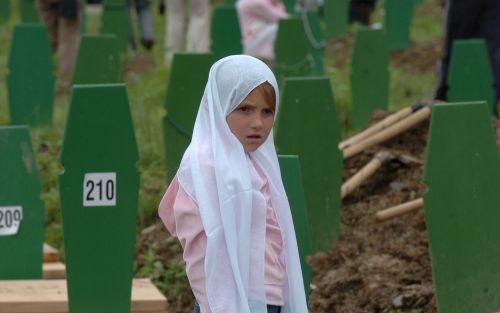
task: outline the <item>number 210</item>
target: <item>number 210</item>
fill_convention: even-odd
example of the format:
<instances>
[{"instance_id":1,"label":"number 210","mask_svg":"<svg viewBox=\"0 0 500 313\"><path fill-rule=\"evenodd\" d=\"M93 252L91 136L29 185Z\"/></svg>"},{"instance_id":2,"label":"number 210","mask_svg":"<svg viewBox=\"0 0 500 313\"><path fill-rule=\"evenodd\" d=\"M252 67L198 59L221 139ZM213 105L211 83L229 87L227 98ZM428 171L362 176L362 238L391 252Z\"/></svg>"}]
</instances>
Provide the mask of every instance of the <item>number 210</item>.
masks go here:
<instances>
[{"instance_id":1,"label":"number 210","mask_svg":"<svg viewBox=\"0 0 500 313\"><path fill-rule=\"evenodd\" d=\"M103 186L103 180L101 180L97 181L97 183L91 180L87 181L86 184L87 189L88 187L88 192L86 196L86 200L89 201L100 200L104 200L103 195L103 193L106 198L106 200L112 200L114 197L114 181L110 179L105 182L104 187ZM96 188L98 192L98 199L95 199L93 193Z\"/></svg>"}]
</instances>

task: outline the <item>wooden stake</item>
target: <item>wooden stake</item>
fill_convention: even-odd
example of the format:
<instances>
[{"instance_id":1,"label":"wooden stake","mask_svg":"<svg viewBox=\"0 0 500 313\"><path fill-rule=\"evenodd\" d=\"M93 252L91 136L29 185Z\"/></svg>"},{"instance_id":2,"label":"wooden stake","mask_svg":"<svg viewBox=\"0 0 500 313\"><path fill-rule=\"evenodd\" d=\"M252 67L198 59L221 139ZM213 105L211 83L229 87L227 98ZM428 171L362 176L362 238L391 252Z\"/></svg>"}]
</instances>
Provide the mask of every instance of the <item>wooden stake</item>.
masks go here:
<instances>
[{"instance_id":1,"label":"wooden stake","mask_svg":"<svg viewBox=\"0 0 500 313\"><path fill-rule=\"evenodd\" d=\"M382 210L376 213L375 216L378 221L384 221L404 214L421 208L423 207L423 198L418 198L418 199L401 204L384 210Z\"/></svg>"},{"instance_id":2,"label":"wooden stake","mask_svg":"<svg viewBox=\"0 0 500 313\"><path fill-rule=\"evenodd\" d=\"M43 246L43 262L46 263L59 262L59 251L54 248L46 243L44 243Z\"/></svg>"},{"instance_id":3,"label":"wooden stake","mask_svg":"<svg viewBox=\"0 0 500 313\"><path fill-rule=\"evenodd\" d=\"M390 115L381 121L354 136L343 141L339 143L338 147L341 151L348 147L358 143L369 137L374 134L386 128L403 119L412 114L414 110L410 107L408 107Z\"/></svg>"},{"instance_id":4,"label":"wooden stake","mask_svg":"<svg viewBox=\"0 0 500 313\"><path fill-rule=\"evenodd\" d=\"M383 151L378 153L375 157L360 170L346 182L342 185L341 190L341 199L342 199L349 194L371 176L380 168L383 163L393 156L387 151Z\"/></svg>"},{"instance_id":5,"label":"wooden stake","mask_svg":"<svg viewBox=\"0 0 500 313\"><path fill-rule=\"evenodd\" d=\"M363 141L355 145L347 147L343 152L344 160L355 155L368 148L386 141L407 130L426 120L430 117L431 113L431 107L425 107L415 113L380 132L367 138Z\"/></svg>"}]
</instances>

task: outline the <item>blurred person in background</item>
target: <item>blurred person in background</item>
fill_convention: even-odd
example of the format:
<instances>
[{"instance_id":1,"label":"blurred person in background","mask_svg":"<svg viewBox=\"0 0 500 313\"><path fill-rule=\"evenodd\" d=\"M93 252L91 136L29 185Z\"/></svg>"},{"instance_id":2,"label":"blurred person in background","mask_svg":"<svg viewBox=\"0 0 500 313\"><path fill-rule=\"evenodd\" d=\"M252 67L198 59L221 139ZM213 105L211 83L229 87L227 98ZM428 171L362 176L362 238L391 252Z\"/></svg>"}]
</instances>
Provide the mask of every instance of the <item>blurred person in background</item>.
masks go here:
<instances>
[{"instance_id":1,"label":"blurred person in background","mask_svg":"<svg viewBox=\"0 0 500 313\"><path fill-rule=\"evenodd\" d=\"M210 52L210 0L166 0L166 9L167 13L165 39L165 65L170 66L174 54L181 51L194 52ZM185 30L185 18L186 14L188 17L187 40L186 49L184 48L186 39ZM185 11L187 5L188 12Z\"/></svg>"},{"instance_id":2,"label":"blurred person in background","mask_svg":"<svg viewBox=\"0 0 500 313\"><path fill-rule=\"evenodd\" d=\"M279 20L289 17L282 2L278 0L238 0L236 4L242 36L243 44L243 53L249 55L259 58L269 65L274 61L274 43L277 33Z\"/></svg>"},{"instance_id":3,"label":"blurred person in background","mask_svg":"<svg viewBox=\"0 0 500 313\"><path fill-rule=\"evenodd\" d=\"M56 54L59 60L58 79L57 87L59 91L69 88L71 83L72 75L79 43L79 39L82 16L82 3L78 0L36 0L36 5L41 19L47 27L53 54Z\"/></svg>"},{"instance_id":4,"label":"blurred person in background","mask_svg":"<svg viewBox=\"0 0 500 313\"><path fill-rule=\"evenodd\" d=\"M153 20L151 10L151 0L128 0L129 24L129 40L133 49L136 50L137 48L134 31L132 24L132 12L134 8L136 12L139 25L140 37L140 43L145 49L150 50L153 46L155 42L153 27Z\"/></svg>"},{"instance_id":5,"label":"blurred person in background","mask_svg":"<svg viewBox=\"0 0 500 313\"><path fill-rule=\"evenodd\" d=\"M494 78L497 103L500 99L500 0L444 0L444 8L443 12L444 20L444 47L442 56L438 71L438 85L434 97L438 100L446 101L448 88L447 83L448 69L454 40L463 39L481 38L485 40L488 50Z\"/></svg>"}]
</instances>

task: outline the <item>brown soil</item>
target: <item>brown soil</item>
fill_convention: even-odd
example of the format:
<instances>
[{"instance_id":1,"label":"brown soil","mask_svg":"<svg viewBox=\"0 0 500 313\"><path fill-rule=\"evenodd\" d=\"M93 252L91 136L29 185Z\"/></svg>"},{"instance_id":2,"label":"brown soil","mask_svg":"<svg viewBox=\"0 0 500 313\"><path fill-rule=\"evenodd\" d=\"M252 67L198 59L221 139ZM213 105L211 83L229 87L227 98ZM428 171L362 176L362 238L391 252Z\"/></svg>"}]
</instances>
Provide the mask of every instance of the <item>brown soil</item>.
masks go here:
<instances>
[{"instance_id":1,"label":"brown soil","mask_svg":"<svg viewBox=\"0 0 500 313\"><path fill-rule=\"evenodd\" d=\"M346 160L344 167L344 182L372 159L377 152L383 149L408 155L417 160L407 164L396 158L387 162L357 190L343 200L341 211L342 228L340 238L331 251L314 255L309 260L313 267L313 290L310 297L310 311L319 313L346 312L353 313L384 312L399 308L401 312L419 309L423 312L436 312L430 262L428 252L423 212L421 210L381 223L375 221L374 215L377 211L421 197L426 187L420 183L423 170L423 163L427 134L427 122L399 136L382 145L369 149L363 153ZM377 121L385 115L378 113L372 120Z\"/></svg>"}]
</instances>

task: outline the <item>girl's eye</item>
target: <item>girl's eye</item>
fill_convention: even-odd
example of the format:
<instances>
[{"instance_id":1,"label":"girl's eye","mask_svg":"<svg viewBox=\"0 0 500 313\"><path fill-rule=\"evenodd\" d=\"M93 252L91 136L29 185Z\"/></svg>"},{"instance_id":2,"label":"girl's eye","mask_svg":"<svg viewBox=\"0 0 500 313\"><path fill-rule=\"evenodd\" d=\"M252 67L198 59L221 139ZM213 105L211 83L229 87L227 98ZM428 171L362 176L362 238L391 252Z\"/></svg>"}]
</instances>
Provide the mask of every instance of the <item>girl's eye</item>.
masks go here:
<instances>
[{"instance_id":1,"label":"girl's eye","mask_svg":"<svg viewBox=\"0 0 500 313\"><path fill-rule=\"evenodd\" d=\"M270 109L266 109L265 111L264 109L264 113L267 115L274 115L274 111Z\"/></svg>"},{"instance_id":2,"label":"girl's eye","mask_svg":"<svg viewBox=\"0 0 500 313\"><path fill-rule=\"evenodd\" d=\"M238 110L241 112L246 113L250 111L250 109L248 107L244 106L242 108L241 106Z\"/></svg>"}]
</instances>

